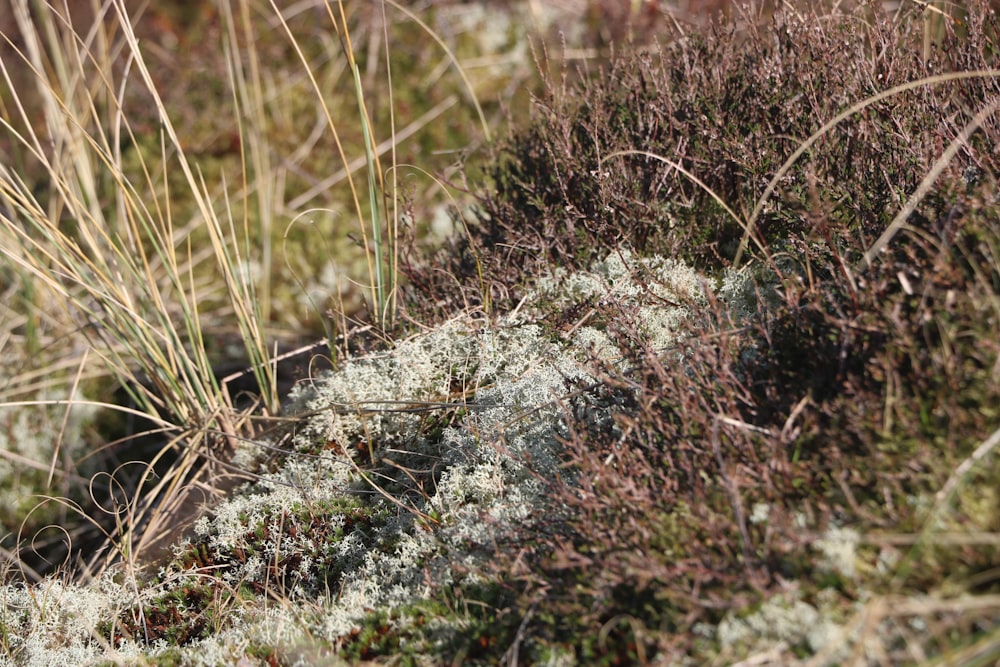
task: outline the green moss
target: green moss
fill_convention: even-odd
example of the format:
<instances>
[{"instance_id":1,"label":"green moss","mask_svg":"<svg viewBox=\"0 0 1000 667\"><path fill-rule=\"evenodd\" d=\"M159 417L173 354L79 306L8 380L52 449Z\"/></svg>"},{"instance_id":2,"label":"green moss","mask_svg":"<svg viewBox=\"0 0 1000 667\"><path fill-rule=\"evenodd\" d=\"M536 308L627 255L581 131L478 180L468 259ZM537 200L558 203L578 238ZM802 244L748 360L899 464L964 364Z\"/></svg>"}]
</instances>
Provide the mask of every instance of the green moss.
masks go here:
<instances>
[{"instance_id":1,"label":"green moss","mask_svg":"<svg viewBox=\"0 0 1000 667\"><path fill-rule=\"evenodd\" d=\"M373 660L392 657L408 665L424 664L428 658L466 664L491 664L498 652L510 644L516 635L519 619L506 608L511 601L509 593L496 584L462 585L451 593L386 612L374 612L359 621L359 627L345 639L340 653L351 660Z\"/></svg>"},{"instance_id":2,"label":"green moss","mask_svg":"<svg viewBox=\"0 0 1000 667\"><path fill-rule=\"evenodd\" d=\"M130 608L121 613L115 621L102 623L98 628L114 646L125 639L142 643L163 641L168 646L179 647L207 637L217 632L227 623L223 612L231 603L229 594L212 582L193 584L184 584L154 597L143 604L141 608ZM168 655L162 657L169 662L172 658Z\"/></svg>"}]
</instances>

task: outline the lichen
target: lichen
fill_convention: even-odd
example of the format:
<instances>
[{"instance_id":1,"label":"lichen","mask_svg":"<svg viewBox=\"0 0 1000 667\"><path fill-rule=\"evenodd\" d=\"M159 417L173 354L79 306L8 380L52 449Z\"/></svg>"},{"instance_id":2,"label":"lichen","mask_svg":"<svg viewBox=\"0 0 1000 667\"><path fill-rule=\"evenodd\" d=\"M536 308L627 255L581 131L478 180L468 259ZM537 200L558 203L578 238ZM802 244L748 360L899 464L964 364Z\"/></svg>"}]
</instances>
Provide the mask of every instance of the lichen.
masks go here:
<instances>
[{"instance_id":1,"label":"lichen","mask_svg":"<svg viewBox=\"0 0 1000 667\"><path fill-rule=\"evenodd\" d=\"M560 437L567 437L563 419L568 410L611 428L610 409L589 388L597 385L588 362L596 356L611 360L621 356L616 344L598 327L581 327L568 338L548 336L544 327L524 321L524 313L611 297L632 308L651 347L670 346L694 305L705 306L712 283L678 261L639 257L623 252L606 257L587 272L568 273L557 270L539 283L521 312L502 317L489 327L464 316L378 353L345 360L337 370L299 384L290 398L290 412L301 414L292 439L275 443L287 452L270 463L251 442L239 460L267 464L254 483L240 489L197 521L191 538L177 547L178 560L142 595L169 595L169 588L197 576L203 566L230 589L277 590L288 600L308 605L317 612L299 617L315 640L332 644L354 632L373 609L390 612L429 598L449 586L474 583L498 540L541 519L551 520L560 510L549 503L548 484L557 479L572 484L572 474L562 470ZM236 615L243 621L223 623L213 638L196 640L201 662L212 664L207 656L231 658L246 648L249 635L277 627L274 617L244 610ZM383 457L431 461L434 472L420 494L401 492L409 480L383 464ZM90 589L91 598L105 616L135 604L120 593ZM729 296L735 302L747 291L744 284L730 281ZM82 640L87 633L77 627L77 650L99 651ZM431 430L429 417L446 410L451 412ZM24 650L43 655L34 644Z\"/></svg>"},{"instance_id":2,"label":"lichen","mask_svg":"<svg viewBox=\"0 0 1000 667\"><path fill-rule=\"evenodd\" d=\"M123 659L137 656L140 650L135 642L123 641L113 647L109 647L99 639L98 625L107 619L114 618L121 609L121 602L130 595L122 585L114 582L110 576L106 576L95 585L74 585L52 578L30 586L22 582L0 585L0 640L3 644L0 654L0 665L20 665L34 667L58 667L71 664L88 664L99 658L108 658L113 655Z\"/></svg>"},{"instance_id":3,"label":"lichen","mask_svg":"<svg viewBox=\"0 0 1000 667\"><path fill-rule=\"evenodd\" d=\"M788 647L806 646L813 652L821 651L831 639L839 636L837 627L815 607L793 595L773 597L762 604L755 612L745 615L729 614L717 626L716 635L722 650L730 650L737 646L743 651L754 651L782 644Z\"/></svg>"},{"instance_id":4,"label":"lichen","mask_svg":"<svg viewBox=\"0 0 1000 667\"><path fill-rule=\"evenodd\" d=\"M606 419L607 409L594 397L571 389L595 383L585 364L594 348L546 337L542 327L510 317L484 329L461 317L425 334L401 342L385 352L349 360L337 370L298 387L292 403L304 416L281 467L217 507L212 516L197 523L197 533L230 568L219 575L232 584L258 582L269 573L258 558L234 558L234 552L261 554L268 563L306 554L311 560L299 559L296 576L302 587L285 591L292 597L334 585L338 595L324 604L323 621L313 631L330 641L349 633L371 608L390 610L431 595L434 590L472 576L483 565L498 537L557 511L547 504L546 481L559 477L563 411L586 411L595 420ZM643 314L651 337L662 344L679 325L689 307L671 305L675 299L704 302L707 281L678 262L657 259L639 260L627 254L608 257L585 276L563 275L570 297L543 282L528 307L550 300L588 298L599 290L629 301ZM299 533L290 538L280 523L294 521L295 513L362 493L362 506L394 510L395 518L351 529L323 548L308 542L316 536ZM389 488L388 478L364 479L364 470L390 449L395 457L413 453L435 462L433 485L419 500L409 499L415 513L402 512L378 492L379 479ZM459 402L465 415L431 436L421 431L423 412L399 407L451 405L456 384L467 388ZM604 354L615 355L614 345L597 330L585 330L580 334L600 344ZM323 515L327 530L337 532L345 521L335 513ZM643 289L635 280L656 280L657 288ZM334 561L337 580L324 582ZM419 517L434 517L431 526Z\"/></svg>"},{"instance_id":5,"label":"lichen","mask_svg":"<svg viewBox=\"0 0 1000 667\"><path fill-rule=\"evenodd\" d=\"M851 528L831 527L813 545L822 555L821 566L849 578L854 578L856 569L857 549L860 542L860 536L857 531Z\"/></svg>"}]
</instances>

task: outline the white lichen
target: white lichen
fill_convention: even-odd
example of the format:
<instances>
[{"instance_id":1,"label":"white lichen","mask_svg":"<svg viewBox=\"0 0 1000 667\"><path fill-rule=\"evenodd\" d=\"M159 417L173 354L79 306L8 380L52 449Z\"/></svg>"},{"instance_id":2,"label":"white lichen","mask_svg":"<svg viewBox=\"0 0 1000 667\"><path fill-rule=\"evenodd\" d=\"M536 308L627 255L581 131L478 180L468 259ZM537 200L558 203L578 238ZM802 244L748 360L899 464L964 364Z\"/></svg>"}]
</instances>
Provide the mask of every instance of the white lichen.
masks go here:
<instances>
[{"instance_id":1,"label":"white lichen","mask_svg":"<svg viewBox=\"0 0 1000 667\"><path fill-rule=\"evenodd\" d=\"M92 585L71 585L52 577L32 586L22 583L13 583L0 586L0 626L3 630L4 655L0 655L0 664L21 665L31 667L61 667L65 665L90 664L99 658L108 659L115 656L121 659L137 655L139 647L131 642L124 642L118 647L108 647L98 640L97 624L115 618L122 609L121 602L136 599L106 577L100 583Z\"/></svg>"},{"instance_id":2,"label":"white lichen","mask_svg":"<svg viewBox=\"0 0 1000 667\"><path fill-rule=\"evenodd\" d=\"M804 646L813 652L821 651L830 639L839 636L839 631L835 623L822 615L815 607L792 595L785 596L779 595L765 601L754 613L742 615L731 613L720 622L716 630L716 637L723 650L739 647L740 653L762 651L781 644L790 647Z\"/></svg>"},{"instance_id":3,"label":"white lichen","mask_svg":"<svg viewBox=\"0 0 1000 667\"><path fill-rule=\"evenodd\" d=\"M709 294L716 291L715 282L679 260L659 257L639 257L627 250L621 250L594 264L589 271L570 272L559 267L535 281L535 289L528 297L529 306L522 311L521 322L530 319L533 307L541 310L564 309L602 303L616 303L623 313L630 313L635 329L645 337L647 345L653 350L664 350L673 346L693 311L705 308L709 300ZM756 286L751 270L725 270L716 293L722 303L728 307L733 320L739 323L756 313ZM592 329L581 342L586 346L596 339ZM613 350L600 341L597 350L610 355Z\"/></svg>"},{"instance_id":4,"label":"white lichen","mask_svg":"<svg viewBox=\"0 0 1000 667\"><path fill-rule=\"evenodd\" d=\"M621 353L601 327L580 325L567 337L552 336L527 320L545 309L614 300L635 317L635 328L652 350L673 346L691 313L708 305L714 283L676 260L638 257L624 251L610 255L586 272L556 271L540 280L521 310L487 327L462 317L382 352L344 361L338 369L297 386L288 404L302 415L290 440L280 442L288 454L195 523L194 540L212 552L216 575L229 586L264 585L301 609L295 613L239 606L213 637L198 642L189 649L191 664L219 664L237 661L251 640L293 646L305 633L316 642L333 642L352 632L373 609L387 611L424 600L443 588L478 579L497 542L540 519L550 520L561 511L550 502L552 482L572 483L572 472L564 470L560 459L568 411L600 428L614 428L610 409L596 393L591 361L596 358L615 364ZM20 654L51 655L35 644L57 637L71 663L103 655L86 623L57 633L39 632L41 613L7 624ZM110 616L132 604L124 590L113 587L72 596L91 608L72 610L91 619ZM428 485L393 502L387 498L412 481L397 468L383 466L376 478L367 473L384 459L417 460L435 471ZM747 315L751 286L741 275L723 279L718 297L741 317ZM145 600L201 573L168 570L157 586L141 592ZM792 623L808 614L808 605L796 602L789 614L768 613L788 626L786 637L805 631ZM760 631L755 620L733 620L725 631L732 638ZM447 412L453 415L432 435L425 430L425 420ZM15 600L5 614L24 613ZM242 462L258 460L258 455L243 454ZM148 656L170 647L146 648Z\"/></svg>"},{"instance_id":5,"label":"white lichen","mask_svg":"<svg viewBox=\"0 0 1000 667\"><path fill-rule=\"evenodd\" d=\"M832 571L850 578L854 577L856 570L857 548L860 542L860 534L855 530L850 528L830 527L820 539L813 543L813 547L822 553L822 566Z\"/></svg>"},{"instance_id":6,"label":"white lichen","mask_svg":"<svg viewBox=\"0 0 1000 667\"><path fill-rule=\"evenodd\" d=\"M39 392L33 399L40 402L37 406L0 406L0 450L7 455L0 457L0 524L9 531L16 531L27 513L38 503L30 500L46 487L49 467L58 448L65 459L81 458L85 447L84 430L96 415L96 408L86 403L79 393L70 398L63 391Z\"/></svg>"}]
</instances>

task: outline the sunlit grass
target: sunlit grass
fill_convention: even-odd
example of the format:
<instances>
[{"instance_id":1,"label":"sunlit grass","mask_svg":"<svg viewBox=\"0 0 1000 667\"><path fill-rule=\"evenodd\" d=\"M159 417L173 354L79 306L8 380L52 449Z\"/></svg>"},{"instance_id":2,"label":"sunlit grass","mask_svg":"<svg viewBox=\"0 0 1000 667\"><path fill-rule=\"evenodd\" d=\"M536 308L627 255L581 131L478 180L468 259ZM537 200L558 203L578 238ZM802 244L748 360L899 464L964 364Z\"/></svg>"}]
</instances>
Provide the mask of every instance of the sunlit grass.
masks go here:
<instances>
[{"instance_id":1,"label":"sunlit grass","mask_svg":"<svg viewBox=\"0 0 1000 667\"><path fill-rule=\"evenodd\" d=\"M201 456L230 448L246 420L234 410L232 399L216 379L202 329L203 298L194 275L192 247L178 241L169 194L151 177L155 170L181 169L211 245L212 273L226 285L225 292L251 366L262 388L266 411L279 411L255 287L243 270L245 246L239 245L234 220L215 206L205 182L188 159L148 71L124 5L106 5L122 30L127 66L118 76L134 72L159 110L163 152L157 168L141 159L139 176L123 170L121 141L136 142L134 127L123 113L125 79L115 80L117 65L110 40L99 40L96 48L62 21L55 11L33 18L21 4L15 6L25 46L19 53L34 74L44 110L46 136L37 133L35 120L15 95L19 128L3 120L3 125L24 152L44 168L51 191L48 201L41 201L18 173L7 170L0 177L4 205L12 214L3 220L3 255L44 296L45 308L68 311L84 340L151 420L171 425L175 433L156 458L172 452L176 459L165 476L146 494L118 536L122 544L132 541L131 533L170 496L199 472ZM154 460L139 478L140 489L153 469Z\"/></svg>"},{"instance_id":2,"label":"sunlit grass","mask_svg":"<svg viewBox=\"0 0 1000 667\"><path fill-rule=\"evenodd\" d=\"M159 532L147 520L206 474L204 460L226 459L238 441L255 433L248 411L275 416L281 410L274 358L282 339L294 344L324 331L333 357L337 340L366 309L379 327L391 328L395 319L401 203L396 165L399 143L427 131L431 120L470 108L479 118L466 126L465 142L488 130L484 115L454 54L435 36L465 95L455 95L448 84L419 102L433 107L397 132L395 105L413 106L413 93L398 91L390 74L392 60L411 56L390 43L411 26L424 36L434 31L402 7L382 6L377 13L321 4L288 11L278 5L246 0L199 13L200 31L217 37L222 56L206 62L205 81L188 80L193 99L180 97L154 39L138 37L131 4L112 0L93 7L99 19L92 25L72 24L56 6L29 10L27 3L13 2L20 39L6 42L2 125L13 159L0 166L0 198L4 265L18 308L8 312L5 344L39 352L29 368L18 369L3 391L11 399L35 396L45 385L57 390L76 377L83 390L93 392L97 378L110 371L138 409L165 431L162 447L131 486L143 490L123 531ZM215 369L230 357L244 361L261 393L257 404L240 408ZM383 49L365 52L365 80L351 40L352 30L374 45L379 31ZM331 264L338 282L311 296L323 282ZM134 555L143 546L124 534L116 537ZM335 178L310 194L305 192L332 171ZM364 203L355 183L364 171ZM350 295L370 293L367 307ZM75 356L80 349L94 352L84 359ZM188 44L203 55L213 49ZM275 52L289 57L270 63ZM360 248L349 239L357 232Z\"/></svg>"}]
</instances>

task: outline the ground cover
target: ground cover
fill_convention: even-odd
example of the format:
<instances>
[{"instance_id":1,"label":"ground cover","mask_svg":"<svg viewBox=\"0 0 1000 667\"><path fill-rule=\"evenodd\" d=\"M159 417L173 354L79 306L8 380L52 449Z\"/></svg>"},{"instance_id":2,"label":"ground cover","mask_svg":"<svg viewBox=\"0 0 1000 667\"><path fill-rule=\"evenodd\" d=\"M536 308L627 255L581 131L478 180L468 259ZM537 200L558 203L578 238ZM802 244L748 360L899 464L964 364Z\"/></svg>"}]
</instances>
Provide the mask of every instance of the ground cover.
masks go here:
<instances>
[{"instance_id":1,"label":"ground cover","mask_svg":"<svg viewBox=\"0 0 1000 667\"><path fill-rule=\"evenodd\" d=\"M252 478L237 489L213 477L179 479L220 492L171 549L145 550L142 533L112 533L110 556L102 566L3 586L0 648L10 664L967 664L990 664L1000 652L997 579L1000 232L997 202L997 17L984 2L958 14L929 4L890 12L879 6L734 10L724 22L615 54L593 77L550 72L531 117L490 148L475 201L444 240L400 255L396 325L374 312L327 372L304 373L278 411L221 402L190 405L201 441L189 450ZM29 208L5 189L8 217ZM131 520L131 501L120 497L117 517ZM67 418L60 429L76 434L82 425ZM220 421L225 407L243 418Z\"/></svg>"}]
</instances>

